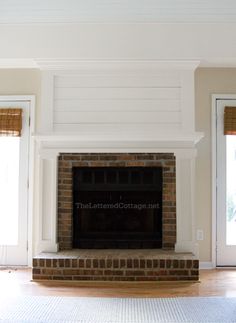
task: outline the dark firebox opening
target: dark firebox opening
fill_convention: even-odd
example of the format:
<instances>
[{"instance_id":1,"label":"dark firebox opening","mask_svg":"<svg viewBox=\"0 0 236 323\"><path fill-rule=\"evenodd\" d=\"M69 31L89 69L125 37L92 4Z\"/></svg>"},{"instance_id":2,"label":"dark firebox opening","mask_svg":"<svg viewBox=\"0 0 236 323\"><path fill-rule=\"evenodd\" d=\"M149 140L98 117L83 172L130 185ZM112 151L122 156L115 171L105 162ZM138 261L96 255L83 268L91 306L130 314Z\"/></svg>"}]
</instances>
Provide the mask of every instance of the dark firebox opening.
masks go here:
<instances>
[{"instance_id":1,"label":"dark firebox opening","mask_svg":"<svg viewBox=\"0 0 236 323\"><path fill-rule=\"evenodd\" d=\"M162 248L162 167L73 167L73 248L91 248L95 249L108 248Z\"/></svg>"}]
</instances>

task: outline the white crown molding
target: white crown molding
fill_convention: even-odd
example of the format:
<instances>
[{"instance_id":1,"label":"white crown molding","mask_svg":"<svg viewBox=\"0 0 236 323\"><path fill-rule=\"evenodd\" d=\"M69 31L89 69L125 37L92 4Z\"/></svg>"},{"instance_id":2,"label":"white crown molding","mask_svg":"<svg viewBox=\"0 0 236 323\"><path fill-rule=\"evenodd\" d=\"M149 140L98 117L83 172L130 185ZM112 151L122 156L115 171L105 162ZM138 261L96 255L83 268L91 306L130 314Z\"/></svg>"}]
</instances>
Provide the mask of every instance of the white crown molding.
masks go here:
<instances>
[{"instance_id":1,"label":"white crown molding","mask_svg":"<svg viewBox=\"0 0 236 323\"><path fill-rule=\"evenodd\" d=\"M21 69L36 68L41 70L64 71L75 71L82 70L87 71L91 70L93 72L101 70L106 71L112 70L119 71L124 70L132 72L139 71L146 71L150 72L163 69L168 70L195 70L199 66L201 62L197 60L137 60L133 59L125 60L91 60L71 58L63 59L51 58L53 59L19 59L15 58L9 59L4 59L0 58L0 69L8 69L23 68Z\"/></svg>"},{"instance_id":2,"label":"white crown molding","mask_svg":"<svg viewBox=\"0 0 236 323\"><path fill-rule=\"evenodd\" d=\"M40 69L43 70L90 70L94 71L103 69L103 71L112 69L117 71L122 70L131 71L142 70L149 71L165 69L172 70L195 70L199 65L201 61L195 60L132 60L96 60L88 60L68 58L69 59L35 59L35 62Z\"/></svg>"},{"instance_id":3,"label":"white crown molding","mask_svg":"<svg viewBox=\"0 0 236 323\"><path fill-rule=\"evenodd\" d=\"M124 69L131 71L148 69L150 71L159 69L180 70L194 70L198 67L207 68L236 68L236 60L233 56L232 58L221 58L198 60L147 60L94 60L68 59L20 59L15 58L13 59L0 59L0 69L28 69L35 68L43 70L55 70L62 71L83 70L115 69L117 70Z\"/></svg>"},{"instance_id":4,"label":"white crown molding","mask_svg":"<svg viewBox=\"0 0 236 323\"><path fill-rule=\"evenodd\" d=\"M30 69L35 68L43 70L57 70L61 72L71 70L69 71L78 70L86 70L112 69L125 69L131 71L148 69L150 71L159 69L180 70L194 70L198 67L207 68L236 68L236 60L233 56L232 58L220 58L197 60L149 60L94 60L68 59L20 59L15 58L13 59L4 59L0 58L0 69Z\"/></svg>"},{"instance_id":5,"label":"white crown molding","mask_svg":"<svg viewBox=\"0 0 236 323\"><path fill-rule=\"evenodd\" d=\"M57 70L61 72L71 70L69 71L78 70L87 70L91 69L95 70L112 68L118 70L122 68L131 71L148 69L150 72L155 69L190 70L194 70L198 67L207 68L236 68L236 61L235 56L231 58L216 58L197 60L134 60L98 60L66 59L29 59L19 59L15 58L9 59L4 59L0 58L0 69L28 69L35 68L43 70Z\"/></svg>"}]
</instances>

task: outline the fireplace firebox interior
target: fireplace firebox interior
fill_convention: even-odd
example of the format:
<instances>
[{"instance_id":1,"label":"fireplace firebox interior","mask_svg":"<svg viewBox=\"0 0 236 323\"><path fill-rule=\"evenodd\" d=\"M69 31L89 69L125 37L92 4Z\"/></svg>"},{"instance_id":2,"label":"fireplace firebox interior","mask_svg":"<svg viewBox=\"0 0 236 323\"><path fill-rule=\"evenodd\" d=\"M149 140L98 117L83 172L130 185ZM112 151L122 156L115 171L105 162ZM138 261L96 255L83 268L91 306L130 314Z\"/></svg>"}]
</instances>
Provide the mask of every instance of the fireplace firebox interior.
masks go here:
<instances>
[{"instance_id":1,"label":"fireplace firebox interior","mask_svg":"<svg viewBox=\"0 0 236 323\"><path fill-rule=\"evenodd\" d=\"M162 167L91 167L73 167L73 248L90 248L94 249L117 248L133 249L150 248L162 248Z\"/></svg>"}]
</instances>

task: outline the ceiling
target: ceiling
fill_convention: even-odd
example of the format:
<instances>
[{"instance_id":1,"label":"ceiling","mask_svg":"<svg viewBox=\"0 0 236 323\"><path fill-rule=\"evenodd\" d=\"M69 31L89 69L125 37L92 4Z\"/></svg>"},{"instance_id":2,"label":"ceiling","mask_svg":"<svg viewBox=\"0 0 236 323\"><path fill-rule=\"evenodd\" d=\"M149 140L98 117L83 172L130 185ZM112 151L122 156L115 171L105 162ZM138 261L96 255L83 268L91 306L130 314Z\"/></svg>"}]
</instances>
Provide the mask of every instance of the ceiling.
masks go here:
<instances>
[{"instance_id":1,"label":"ceiling","mask_svg":"<svg viewBox=\"0 0 236 323\"><path fill-rule=\"evenodd\" d=\"M133 23L158 22L178 22L183 23L200 22L236 22L236 0L139 0L0 0L0 23L14 24L15 23L85 23L94 22L109 23L113 22L120 23L135 22Z\"/></svg>"},{"instance_id":2,"label":"ceiling","mask_svg":"<svg viewBox=\"0 0 236 323\"><path fill-rule=\"evenodd\" d=\"M164 61L198 61L201 66L213 67L236 67L236 0L79 0L0 0L0 38L1 42L0 61L0 68L22 68L39 67L43 69L68 67L72 69L83 61Z\"/></svg>"}]
</instances>

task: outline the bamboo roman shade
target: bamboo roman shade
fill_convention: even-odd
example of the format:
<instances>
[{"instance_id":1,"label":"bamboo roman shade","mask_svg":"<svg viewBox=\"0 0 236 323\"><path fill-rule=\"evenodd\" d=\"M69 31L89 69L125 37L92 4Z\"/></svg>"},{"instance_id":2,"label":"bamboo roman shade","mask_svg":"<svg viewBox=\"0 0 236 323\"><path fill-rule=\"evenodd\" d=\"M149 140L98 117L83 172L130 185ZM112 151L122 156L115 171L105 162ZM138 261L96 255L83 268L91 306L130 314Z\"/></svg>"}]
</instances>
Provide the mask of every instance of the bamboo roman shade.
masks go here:
<instances>
[{"instance_id":1,"label":"bamboo roman shade","mask_svg":"<svg viewBox=\"0 0 236 323\"><path fill-rule=\"evenodd\" d=\"M236 107L228 107L226 106L224 110L224 134L227 135L236 135Z\"/></svg>"},{"instance_id":2,"label":"bamboo roman shade","mask_svg":"<svg viewBox=\"0 0 236 323\"><path fill-rule=\"evenodd\" d=\"M0 136L12 136L17 137L21 136L22 122L22 109L18 108L0 108Z\"/></svg>"}]
</instances>

